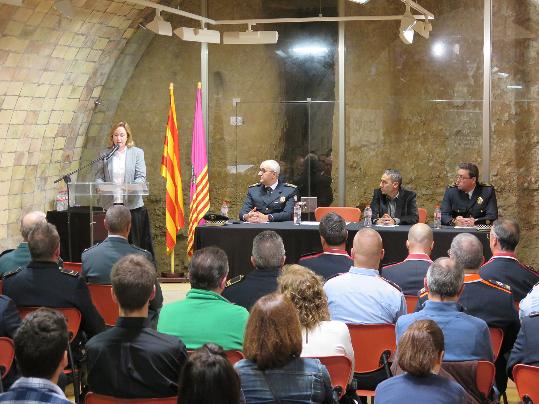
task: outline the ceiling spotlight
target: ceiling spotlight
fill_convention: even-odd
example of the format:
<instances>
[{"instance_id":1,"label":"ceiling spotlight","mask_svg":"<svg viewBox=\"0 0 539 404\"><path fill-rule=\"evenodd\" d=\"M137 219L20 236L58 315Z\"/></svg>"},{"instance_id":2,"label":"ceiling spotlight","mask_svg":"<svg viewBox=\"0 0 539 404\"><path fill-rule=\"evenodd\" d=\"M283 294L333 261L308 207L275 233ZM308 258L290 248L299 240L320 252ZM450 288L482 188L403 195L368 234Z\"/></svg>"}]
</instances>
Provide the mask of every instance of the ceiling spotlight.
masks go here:
<instances>
[{"instance_id":1,"label":"ceiling spotlight","mask_svg":"<svg viewBox=\"0 0 539 404\"><path fill-rule=\"evenodd\" d=\"M154 20L147 24L146 28L152 31L157 34L161 35L172 36L172 28L171 23L164 20L160 15L160 10L156 8L156 14Z\"/></svg>"},{"instance_id":2,"label":"ceiling spotlight","mask_svg":"<svg viewBox=\"0 0 539 404\"><path fill-rule=\"evenodd\" d=\"M278 39L278 31L253 31L249 30L244 32L223 32L223 44L273 44L277 43Z\"/></svg>"},{"instance_id":3,"label":"ceiling spotlight","mask_svg":"<svg viewBox=\"0 0 539 404\"><path fill-rule=\"evenodd\" d=\"M357 3L362 5L367 3L371 0L351 0L352 2Z\"/></svg>"},{"instance_id":4,"label":"ceiling spotlight","mask_svg":"<svg viewBox=\"0 0 539 404\"><path fill-rule=\"evenodd\" d=\"M220 43L220 32L215 30L201 29L193 28L181 27L174 30L174 34L184 41L189 41L207 43Z\"/></svg>"},{"instance_id":5,"label":"ceiling spotlight","mask_svg":"<svg viewBox=\"0 0 539 404\"><path fill-rule=\"evenodd\" d=\"M408 45L413 42L414 32L414 27L417 22L414 16L411 14L410 5L406 3L406 10L404 14L401 19L401 22L399 32L399 37L404 43Z\"/></svg>"},{"instance_id":6,"label":"ceiling spotlight","mask_svg":"<svg viewBox=\"0 0 539 404\"><path fill-rule=\"evenodd\" d=\"M72 5L71 0L55 0L54 3L54 7L63 15L67 17L72 18L74 15L74 13Z\"/></svg>"}]
</instances>

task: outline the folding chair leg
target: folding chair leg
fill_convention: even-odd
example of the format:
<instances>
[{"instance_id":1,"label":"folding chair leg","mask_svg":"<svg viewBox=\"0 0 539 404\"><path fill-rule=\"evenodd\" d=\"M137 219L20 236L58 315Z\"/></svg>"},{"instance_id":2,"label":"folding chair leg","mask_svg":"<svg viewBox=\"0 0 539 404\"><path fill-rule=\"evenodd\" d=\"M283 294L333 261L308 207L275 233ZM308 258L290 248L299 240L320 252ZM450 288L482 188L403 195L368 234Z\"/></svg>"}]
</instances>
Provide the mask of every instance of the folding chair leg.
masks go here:
<instances>
[{"instance_id":1,"label":"folding chair leg","mask_svg":"<svg viewBox=\"0 0 539 404\"><path fill-rule=\"evenodd\" d=\"M507 396L505 390L502 394L502 397L504 404L508 404Z\"/></svg>"},{"instance_id":2,"label":"folding chair leg","mask_svg":"<svg viewBox=\"0 0 539 404\"><path fill-rule=\"evenodd\" d=\"M71 367L72 373L73 384L75 400L76 404L79 404L80 400L80 385L78 379L78 374L73 357L71 347L69 343L68 344L68 357L69 363Z\"/></svg>"}]
</instances>

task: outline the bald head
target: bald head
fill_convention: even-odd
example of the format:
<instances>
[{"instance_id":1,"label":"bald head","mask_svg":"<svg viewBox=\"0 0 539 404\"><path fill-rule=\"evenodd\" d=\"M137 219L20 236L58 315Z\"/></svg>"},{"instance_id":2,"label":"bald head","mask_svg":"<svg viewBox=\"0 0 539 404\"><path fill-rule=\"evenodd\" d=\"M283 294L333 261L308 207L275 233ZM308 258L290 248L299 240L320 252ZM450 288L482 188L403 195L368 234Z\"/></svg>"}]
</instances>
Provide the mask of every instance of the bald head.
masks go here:
<instances>
[{"instance_id":1,"label":"bald head","mask_svg":"<svg viewBox=\"0 0 539 404\"><path fill-rule=\"evenodd\" d=\"M456 265L461 267L467 272L479 272L479 268L483 262L483 246L479 239L475 235L468 233L460 233L453 240L449 252L450 258L454 261Z\"/></svg>"},{"instance_id":2,"label":"bald head","mask_svg":"<svg viewBox=\"0 0 539 404\"><path fill-rule=\"evenodd\" d=\"M410 253L421 253L425 254L430 255L433 247L433 232L431 228L427 225L423 223L417 223L410 228L408 235L407 243L407 247Z\"/></svg>"},{"instance_id":3,"label":"bald head","mask_svg":"<svg viewBox=\"0 0 539 404\"><path fill-rule=\"evenodd\" d=\"M354 266L362 268L369 268L378 270L380 262L384 255L382 240L378 232L369 228L364 228L356 233L353 242L352 256L354 260Z\"/></svg>"},{"instance_id":4,"label":"bald head","mask_svg":"<svg viewBox=\"0 0 539 404\"><path fill-rule=\"evenodd\" d=\"M46 223L46 213L39 211L32 211L23 216L21 220L21 224L20 229L22 237L24 242L28 242L28 237L30 233L34 228L37 224Z\"/></svg>"}]
</instances>

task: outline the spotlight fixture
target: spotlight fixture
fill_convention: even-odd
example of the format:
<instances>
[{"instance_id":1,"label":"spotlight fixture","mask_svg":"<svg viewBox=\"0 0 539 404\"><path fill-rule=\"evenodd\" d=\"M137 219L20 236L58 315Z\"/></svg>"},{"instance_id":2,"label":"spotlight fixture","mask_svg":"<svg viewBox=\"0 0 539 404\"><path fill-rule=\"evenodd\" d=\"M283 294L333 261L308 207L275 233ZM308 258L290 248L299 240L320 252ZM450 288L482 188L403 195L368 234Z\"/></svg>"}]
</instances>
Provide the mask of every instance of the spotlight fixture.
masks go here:
<instances>
[{"instance_id":1,"label":"spotlight fixture","mask_svg":"<svg viewBox=\"0 0 539 404\"><path fill-rule=\"evenodd\" d=\"M220 43L220 32L215 30L202 29L183 27L181 27L174 30L174 34L184 41L189 41L207 43Z\"/></svg>"},{"instance_id":2,"label":"spotlight fixture","mask_svg":"<svg viewBox=\"0 0 539 404\"><path fill-rule=\"evenodd\" d=\"M63 15L67 17L72 18L74 15L74 13L72 5L71 0L55 0L54 3L54 7Z\"/></svg>"},{"instance_id":3,"label":"spotlight fixture","mask_svg":"<svg viewBox=\"0 0 539 404\"><path fill-rule=\"evenodd\" d=\"M273 44L277 43L278 39L278 31L252 31L250 23L248 26L248 30L244 32L223 32L223 44Z\"/></svg>"},{"instance_id":4,"label":"spotlight fixture","mask_svg":"<svg viewBox=\"0 0 539 404\"><path fill-rule=\"evenodd\" d=\"M152 31L157 34L161 35L172 36L172 28L171 23L164 20L160 15L160 9L156 8L156 14L154 20L147 24L146 28Z\"/></svg>"},{"instance_id":5,"label":"spotlight fixture","mask_svg":"<svg viewBox=\"0 0 539 404\"><path fill-rule=\"evenodd\" d=\"M414 16L411 14L410 5L406 3L406 9L404 14L401 19L401 22L399 32L399 37L404 43L408 45L413 42L414 33L414 29L413 29L417 22Z\"/></svg>"},{"instance_id":6,"label":"spotlight fixture","mask_svg":"<svg viewBox=\"0 0 539 404\"><path fill-rule=\"evenodd\" d=\"M363 5L369 2L371 0L349 0L355 3L357 3Z\"/></svg>"}]
</instances>

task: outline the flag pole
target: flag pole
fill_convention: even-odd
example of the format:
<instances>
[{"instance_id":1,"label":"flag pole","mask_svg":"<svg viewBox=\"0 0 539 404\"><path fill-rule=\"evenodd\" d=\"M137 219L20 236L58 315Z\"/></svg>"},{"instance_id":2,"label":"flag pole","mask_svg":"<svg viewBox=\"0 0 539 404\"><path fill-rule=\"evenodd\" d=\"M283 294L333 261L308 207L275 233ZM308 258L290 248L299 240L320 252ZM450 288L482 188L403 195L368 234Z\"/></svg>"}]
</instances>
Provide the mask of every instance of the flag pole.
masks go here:
<instances>
[{"instance_id":1,"label":"flag pole","mask_svg":"<svg viewBox=\"0 0 539 404\"><path fill-rule=\"evenodd\" d=\"M170 255L171 259L170 261L171 267L171 273L174 273L174 262L175 248L174 248L171 253Z\"/></svg>"}]
</instances>

